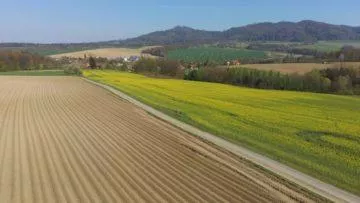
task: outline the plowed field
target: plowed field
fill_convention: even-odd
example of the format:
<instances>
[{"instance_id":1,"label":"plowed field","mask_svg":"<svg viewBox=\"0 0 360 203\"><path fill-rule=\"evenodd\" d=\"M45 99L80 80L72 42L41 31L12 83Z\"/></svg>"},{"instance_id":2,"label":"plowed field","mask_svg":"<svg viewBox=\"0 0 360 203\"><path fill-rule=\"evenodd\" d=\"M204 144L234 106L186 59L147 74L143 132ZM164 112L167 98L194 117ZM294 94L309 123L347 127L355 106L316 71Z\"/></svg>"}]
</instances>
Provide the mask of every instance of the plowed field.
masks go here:
<instances>
[{"instance_id":1,"label":"plowed field","mask_svg":"<svg viewBox=\"0 0 360 203\"><path fill-rule=\"evenodd\" d=\"M150 115L131 104L120 99L100 88L74 77L37 77L1 76L0 81L0 202L150 202L241 202L250 201L254 202L303 201L309 202L322 200L270 174L242 159L182 131Z\"/></svg>"}]
</instances>

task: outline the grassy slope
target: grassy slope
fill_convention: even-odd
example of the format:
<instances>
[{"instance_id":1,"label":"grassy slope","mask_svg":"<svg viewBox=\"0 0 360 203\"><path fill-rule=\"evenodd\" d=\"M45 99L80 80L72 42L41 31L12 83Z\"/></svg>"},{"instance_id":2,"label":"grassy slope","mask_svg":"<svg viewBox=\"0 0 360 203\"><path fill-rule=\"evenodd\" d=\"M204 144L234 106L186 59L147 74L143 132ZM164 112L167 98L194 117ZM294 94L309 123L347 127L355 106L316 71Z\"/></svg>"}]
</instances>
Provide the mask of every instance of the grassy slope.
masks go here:
<instances>
[{"instance_id":1,"label":"grassy slope","mask_svg":"<svg viewBox=\"0 0 360 203\"><path fill-rule=\"evenodd\" d=\"M66 75L63 70L43 70L39 71L14 71L4 72L0 72L0 75L8 75L25 76L61 76Z\"/></svg>"},{"instance_id":2,"label":"grassy slope","mask_svg":"<svg viewBox=\"0 0 360 203\"><path fill-rule=\"evenodd\" d=\"M197 48L180 49L169 51L167 58L175 60L183 60L189 62L204 62L208 60L213 61L224 63L227 60L231 60L249 58L267 58L266 53L262 51L258 51L242 49L223 48L207 47L201 47Z\"/></svg>"},{"instance_id":3,"label":"grassy slope","mask_svg":"<svg viewBox=\"0 0 360 203\"><path fill-rule=\"evenodd\" d=\"M333 95L280 91L260 90L236 87L227 85L168 79L155 79L135 74L106 71L86 71L84 75L93 80L108 84L162 111L183 121L218 135L270 157L333 184L358 194L360 194L360 145L360 98Z\"/></svg>"}]
</instances>

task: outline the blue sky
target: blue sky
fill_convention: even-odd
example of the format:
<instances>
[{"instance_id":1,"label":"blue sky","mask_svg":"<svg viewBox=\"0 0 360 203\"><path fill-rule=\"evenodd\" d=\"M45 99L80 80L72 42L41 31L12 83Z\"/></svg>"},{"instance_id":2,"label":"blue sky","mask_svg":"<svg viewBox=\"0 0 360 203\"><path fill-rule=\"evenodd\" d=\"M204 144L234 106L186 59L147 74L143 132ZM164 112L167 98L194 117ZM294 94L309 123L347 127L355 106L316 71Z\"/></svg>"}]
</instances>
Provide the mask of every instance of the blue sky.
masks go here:
<instances>
[{"instance_id":1,"label":"blue sky","mask_svg":"<svg viewBox=\"0 0 360 203\"><path fill-rule=\"evenodd\" d=\"M150 1L140 0L134 1L112 0L0 0L0 42L82 42L118 39L133 37L153 31L164 30L179 25L183 25L205 30L224 30L229 28L258 22L297 21L308 19L327 22L337 24L360 25L360 4L359 0L259 0L167 0L154 0Z\"/></svg>"}]
</instances>

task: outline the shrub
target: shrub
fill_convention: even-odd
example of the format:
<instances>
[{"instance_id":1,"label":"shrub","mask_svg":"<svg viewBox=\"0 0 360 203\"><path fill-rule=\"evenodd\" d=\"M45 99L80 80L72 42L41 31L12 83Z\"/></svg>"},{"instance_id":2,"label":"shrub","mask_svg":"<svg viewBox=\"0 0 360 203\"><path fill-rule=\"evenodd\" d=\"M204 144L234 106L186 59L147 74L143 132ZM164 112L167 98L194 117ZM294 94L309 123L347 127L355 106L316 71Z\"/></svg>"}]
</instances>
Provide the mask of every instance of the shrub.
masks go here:
<instances>
[{"instance_id":1,"label":"shrub","mask_svg":"<svg viewBox=\"0 0 360 203\"><path fill-rule=\"evenodd\" d=\"M93 69L97 68L97 64L95 59L93 57L89 57L89 66Z\"/></svg>"},{"instance_id":2,"label":"shrub","mask_svg":"<svg viewBox=\"0 0 360 203\"><path fill-rule=\"evenodd\" d=\"M118 66L117 70L122 71L128 71L129 69L128 65L125 63L123 63L119 68Z\"/></svg>"},{"instance_id":3,"label":"shrub","mask_svg":"<svg viewBox=\"0 0 360 203\"><path fill-rule=\"evenodd\" d=\"M202 69L196 68L192 68L190 69L186 69L184 73L184 80L203 81L202 80L202 76L203 72Z\"/></svg>"},{"instance_id":4,"label":"shrub","mask_svg":"<svg viewBox=\"0 0 360 203\"><path fill-rule=\"evenodd\" d=\"M71 66L67 66L66 68L65 66L64 72L65 74L70 75L74 75L81 76L82 74L82 72L80 68L79 67Z\"/></svg>"},{"instance_id":5,"label":"shrub","mask_svg":"<svg viewBox=\"0 0 360 203\"><path fill-rule=\"evenodd\" d=\"M176 61L172 60L158 60L157 63L158 67L160 67L160 74L171 76L176 76L179 71L180 63Z\"/></svg>"},{"instance_id":6,"label":"shrub","mask_svg":"<svg viewBox=\"0 0 360 203\"><path fill-rule=\"evenodd\" d=\"M112 64L112 63L106 62L104 66L104 69L113 70L117 68Z\"/></svg>"},{"instance_id":7,"label":"shrub","mask_svg":"<svg viewBox=\"0 0 360 203\"><path fill-rule=\"evenodd\" d=\"M222 83L229 82L227 81L229 77L227 76L229 75L227 70L226 68L208 67L207 68L203 68L202 79L203 81L212 82Z\"/></svg>"},{"instance_id":8,"label":"shrub","mask_svg":"<svg viewBox=\"0 0 360 203\"><path fill-rule=\"evenodd\" d=\"M134 72L139 73L152 73L165 75L175 77L180 71L180 63L176 61L170 60L160 59L146 58L142 58L134 64L133 67Z\"/></svg>"},{"instance_id":9,"label":"shrub","mask_svg":"<svg viewBox=\"0 0 360 203\"><path fill-rule=\"evenodd\" d=\"M347 94L351 94L351 88L352 90L351 84L352 86L351 80L349 76L340 76L337 81L338 87L338 92Z\"/></svg>"},{"instance_id":10,"label":"shrub","mask_svg":"<svg viewBox=\"0 0 360 203\"><path fill-rule=\"evenodd\" d=\"M149 58L142 58L136 62L133 66L133 68L134 72L139 73L143 72L147 72L156 73L158 71L157 68L157 61L155 59Z\"/></svg>"}]
</instances>

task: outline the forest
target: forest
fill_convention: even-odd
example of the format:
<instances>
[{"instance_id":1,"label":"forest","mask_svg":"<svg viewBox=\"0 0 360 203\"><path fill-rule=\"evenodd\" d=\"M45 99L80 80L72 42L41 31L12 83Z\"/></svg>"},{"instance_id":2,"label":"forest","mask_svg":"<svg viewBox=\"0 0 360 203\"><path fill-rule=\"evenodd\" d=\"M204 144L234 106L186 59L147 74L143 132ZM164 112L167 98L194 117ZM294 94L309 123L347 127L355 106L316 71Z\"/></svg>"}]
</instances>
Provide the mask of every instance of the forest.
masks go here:
<instances>
[{"instance_id":1,"label":"forest","mask_svg":"<svg viewBox=\"0 0 360 203\"><path fill-rule=\"evenodd\" d=\"M55 61L49 58L35 54L23 51L0 51L0 72L11 71L32 70L41 70L54 69L56 66Z\"/></svg>"},{"instance_id":2,"label":"forest","mask_svg":"<svg viewBox=\"0 0 360 203\"><path fill-rule=\"evenodd\" d=\"M212 82L223 83L248 87L264 89L288 90L326 93L345 94L354 95L352 94L360 95L360 68L345 67L337 68L329 68L322 70L317 70L315 69L303 75L297 74L284 74L279 72L260 70L245 68L217 68L206 67L202 68L189 69L184 72L184 79L189 80Z\"/></svg>"},{"instance_id":3,"label":"forest","mask_svg":"<svg viewBox=\"0 0 360 203\"><path fill-rule=\"evenodd\" d=\"M315 69L303 75L299 74L286 74L274 71L261 70L239 67L232 68L232 67L227 68L208 65L210 66L191 67L191 64L187 67L183 67L179 62L170 60L160 59L149 59L143 58L134 64L133 71L137 73L147 73L165 75L171 77L181 78L188 80L211 82L222 83L255 88L266 89L302 91L324 93L355 95L360 95L360 67L334 67L321 70Z\"/></svg>"}]
</instances>

